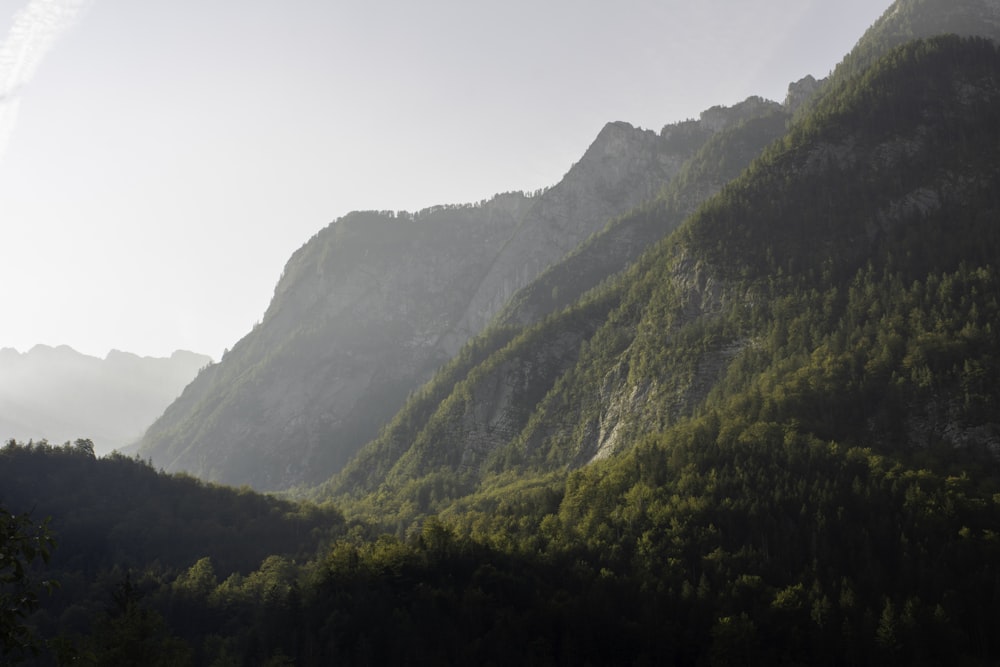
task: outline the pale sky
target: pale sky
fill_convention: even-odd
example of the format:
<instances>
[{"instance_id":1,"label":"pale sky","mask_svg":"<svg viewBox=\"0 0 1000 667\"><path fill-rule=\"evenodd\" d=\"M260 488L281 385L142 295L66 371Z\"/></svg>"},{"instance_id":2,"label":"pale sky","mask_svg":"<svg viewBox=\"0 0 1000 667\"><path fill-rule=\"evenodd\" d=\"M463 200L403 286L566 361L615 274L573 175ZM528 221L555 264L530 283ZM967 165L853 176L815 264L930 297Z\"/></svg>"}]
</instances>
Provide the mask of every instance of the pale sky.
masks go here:
<instances>
[{"instance_id":1,"label":"pale sky","mask_svg":"<svg viewBox=\"0 0 1000 667\"><path fill-rule=\"evenodd\" d=\"M416 210L436 204L474 202L508 190L531 190L556 184L610 120L657 130L718 104L732 104L754 94L782 101L789 82L809 74L825 77L888 6L891 0L187 0L0 0L0 346L26 351L36 344L65 345L102 358L111 348L159 357L184 348L218 358L261 319L288 256L328 223L356 209Z\"/></svg>"}]
</instances>

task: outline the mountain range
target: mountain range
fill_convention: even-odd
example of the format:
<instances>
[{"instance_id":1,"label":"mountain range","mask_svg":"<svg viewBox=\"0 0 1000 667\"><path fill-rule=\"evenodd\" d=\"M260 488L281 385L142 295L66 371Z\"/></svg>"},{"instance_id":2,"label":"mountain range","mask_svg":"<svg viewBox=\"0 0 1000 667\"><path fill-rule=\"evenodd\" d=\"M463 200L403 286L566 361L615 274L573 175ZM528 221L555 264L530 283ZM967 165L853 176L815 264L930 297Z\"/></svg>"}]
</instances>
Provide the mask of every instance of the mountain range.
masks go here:
<instances>
[{"instance_id":1,"label":"mountain range","mask_svg":"<svg viewBox=\"0 0 1000 667\"><path fill-rule=\"evenodd\" d=\"M489 323L519 291L615 218L651 199L680 173L687 160L713 136L748 119L775 114L779 105L753 99L730 109L717 108L704 113L701 120L673 125L660 134L610 122L558 185L537 194L507 193L478 204L437 207L416 213L354 212L321 231L290 258L261 323L214 366L201 373L144 437L140 451L169 470L186 470L210 480L271 490L322 481L337 471L404 405L404 400ZM613 241L619 247L604 272L620 270L650 239L666 234L666 229L626 231L638 237ZM699 180L700 192L686 195L698 199L720 184ZM583 283L572 283L557 303L569 301ZM772 135L762 137L748 139L763 145ZM599 270L588 277L599 280Z\"/></svg>"},{"instance_id":2,"label":"mountain range","mask_svg":"<svg viewBox=\"0 0 1000 667\"><path fill-rule=\"evenodd\" d=\"M810 77L792 85L784 105L754 97L732 107L707 109L698 120L669 124L658 133L610 122L559 184L539 193L508 193L477 204L437 207L416 213L354 212L318 233L290 258L261 323L232 349L221 362L206 369L148 431L139 451L168 470L184 470L210 480L270 490L317 484L342 471L427 381L479 333L506 343L516 334L576 303L586 293L619 274L746 169L770 145L786 136L794 118L817 113L814 107L896 45L918 37L947 33L993 36L997 33L997 9L989 2L897 3L870 29L829 80L818 82ZM572 323L562 335L535 333L562 344L546 353L549 362L567 365L591 332ZM544 396L554 378L525 378L533 388L522 400L532 404ZM362 454L353 467L377 455L381 467L395 462L394 455ZM712 378L700 375L694 383L709 390ZM705 267L702 258L691 258L691 266ZM676 398L691 408L697 400ZM611 313L602 311L592 326ZM723 360L705 361L713 369Z\"/></svg>"},{"instance_id":3,"label":"mountain range","mask_svg":"<svg viewBox=\"0 0 1000 667\"><path fill-rule=\"evenodd\" d=\"M211 357L179 350L167 358L140 357L134 354L113 350L103 359L82 354L66 346L52 347L39 345L24 353L8 348L0 350L0 375L4 380L0 390L0 431L5 439L30 440L48 440L56 444L83 438L93 441L97 454L101 454L136 444L147 428L180 393L202 368L211 363Z\"/></svg>"},{"instance_id":4,"label":"mountain range","mask_svg":"<svg viewBox=\"0 0 1000 667\"><path fill-rule=\"evenodd\" d=\"M795 81L782 104L755 97L652 132L610 122L560 182L547 190L410 213L353 212L320 231L290 258L263 319L217 363L206 366L146 432L135 459L116 454L98 460L73 447L7 445L0 450L0 503L52 516L52 530L67 536L53 560L63 596L33 618L80 664L290 664L990 665L1000 661L1000 578L1000 189L1000 5L994 0L897 0L827 78ZM44 523L32 544L46 544Z\"/></svg>"}]
</instances>

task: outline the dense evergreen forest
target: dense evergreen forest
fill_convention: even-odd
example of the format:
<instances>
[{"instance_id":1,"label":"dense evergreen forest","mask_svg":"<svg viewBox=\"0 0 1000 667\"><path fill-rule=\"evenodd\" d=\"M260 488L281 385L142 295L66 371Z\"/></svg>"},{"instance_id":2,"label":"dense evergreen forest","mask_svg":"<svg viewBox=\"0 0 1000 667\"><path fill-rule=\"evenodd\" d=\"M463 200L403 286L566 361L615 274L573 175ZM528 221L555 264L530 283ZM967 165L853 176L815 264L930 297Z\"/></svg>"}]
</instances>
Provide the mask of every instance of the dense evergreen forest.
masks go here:
<instances>
[{"instance_id":1,"label":"dense evergreen forest","mask_svg":"<svg viewBox=\"0 0 1000 667\"><path fill-rule=\"evenodd\" d=\"M298 490L301 502L206 484L117 454L97 460L86 440L61 445L8 443L0 452L0 555L4 660L44 665L381 665L385 664L570 665L984 665L1000 663L1000 289L1000 153L1000 53L992 42L947 37L903 45L853 77L841 77L743 172L623 274L608 279L564 310L522 330L511 324L485 331L423 388L358 458L368 462L313 490ZM504 423L467 446L478 393L501 368L509 376L530 365ZM606 427L612 385L631 401L612 429ZM647 218L672 208L663 199L634 213Z\"/></svg>"}]
</instances>

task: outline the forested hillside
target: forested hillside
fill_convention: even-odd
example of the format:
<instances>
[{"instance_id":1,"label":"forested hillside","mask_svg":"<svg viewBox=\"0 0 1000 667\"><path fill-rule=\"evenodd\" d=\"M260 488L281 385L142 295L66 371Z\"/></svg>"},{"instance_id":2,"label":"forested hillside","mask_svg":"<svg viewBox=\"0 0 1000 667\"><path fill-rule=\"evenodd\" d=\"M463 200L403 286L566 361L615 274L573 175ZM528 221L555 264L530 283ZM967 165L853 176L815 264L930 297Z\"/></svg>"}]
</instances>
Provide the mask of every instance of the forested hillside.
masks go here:
<instances>
[{"instance_id":1,"label":"forested hillside","mask_svg":"<svg viewBox=\"0 0 1000 667\"><path fill-rule=\"evenodd\" d=\"M648 201L686 170L688 185L671 221L614 229L595 249L606 255L599 264L590 264L582 281L576 269L553 302L533 301L531 317L536 319L575 299L583 288L621 270L653 240L661 238L681 221L684 207L696 206L725 182L721 172L703 180L685 166L694 153L718 134L756 118L760 127L743 130L745 146L733 144L736 154L727 157L730 172L749 160L748 149L761 147L774 137L780 105L753 98L730 108L718 107L705 111L699 119L668 125L659 134L620 122L609 123L559 184L539 193L508 193L474 205L438 206L415 214L388 211L351 213L322 230L290 258L261 323L189 386L145 435L139 451L170 471L186 471L206 479L270 490L320 482L342 469L404 404L408 395L428 380L503 309L513 295L617 217Z\"/></svg>"},{"instance_id":2,"label":"forested hillside","mask_svg":"<svg viewBox=\"0 0 1000 667\"><path fill-rule=\"evenodd\" d=\"M924 22L953 5L900 1L864 39L865 59L850 59L798 113L751 100L754 112L697 143L685 165L655 198L610 221L518 295L503 314L460 349L338 474L322 485L296 488L285 501L169 475L131 458L94 459L85 440L65 447L9 444L0 452L0 507L15 514L0 549L35 564L4 580L8 590L31 591L5 620L0 640L35 632L39 656L4 646L7 655L40 664L301 665L351 664L614 665L993 665L1000 661L1000 330L1000 47L987 39L946 36L873 47L876 31ZM377 234L372 252L397 242L394 218L371 216L366 226L333 227L323 234ZM308 245L289 265L289 277L321 267L353 273L355 256L316 265L306 255L340 245ZM230 381L296 392L260 370L240 375L222 363L214 372ZM315 301L284 299L268 318L295 322ZM987 26L996 6L969 0L950 12L966 21L978 7ZM278 346L273 353L307 368L307 359ZM185 401L214 409L196 387ZM63 584L50 598L42 591L50 578ZM17 549L26 534L40 549ZM582 270L600 256L594 276Z\"/></svg>"},{"instance_id":3,"label":"forested hillside","mask_svg":"<svg viewBox=\"0 0 1000 667\"><path fill-rule=\"evenodd\" d=\"M506 347L459 372L458 364L429 385L326 492L365 498L373 515L434 513L495 475L564 470L627 448L644 437L731 399L776 375L809 375L811 365L848 364L852 341L867 355L886 354L881 363L852 357L850 374L825 380L833 395L815 398L827 410L841 402L852 406L828 419L840 429L817 436L889 443L877 424L893 423L896 429L921 434L923 441L972 438L979 450L996 445L989 423L967 423L951 404L932 409L912 366L936 353L922 349L943 338L956 346L959 332L989 339L954 351L964 364L950 373L949 383L969 382L964 365L978 366L986 389L993 370L990 351L988 287L959 303L933 302L921 294L941 284L992 279L991 261L1000 247L995 226L997 159L990 147L996 145L996 100L991 44L936 42L902 46L864 76L846 82L660 246L645 255L627 274L567 310L508 341L500 329L490 335ZM913 312L949 307L964 313L934 339L935 309L918 320ZM882 295L869 316L856 311L858 290ZM854 382L878 383L854 394L839 382L852 377ZM633 215L644 216L670 210L662 205Z\"/></svg>"},{"instance_id":4,"label":"forested hillside","mask_svg":"<svg viewBox=\"0 0 1000 667\"><path fill-rule=\"evenodd\" d=\"M371 492L412 442L416 452L430 438L438 448L455 447L454 439L475 440L481 448L501 438L509 437L551 386L555 376L576 360L582 343L606 317L615 297L611 292L568 317L522 335L509 354L525 349L530 359L512 363L499 353L524 329L556 313L622 271L656 241L668 235L704 201L741 172L764 147L785 133L788 115L781 106L754 98L732 108L707 111L700 123L680 124L668 131L680 133L698 132L711 115L727 127L706 141L656 199L612 221L563 260L549 268L537 280L515 294L494 325L468 345L434 380L419 390L373 443L364 448L321 492L322 498L346 491L356 496ZM419 438L415 433L463 378L479 365L476 375L488 377L482 392L451 399L453 407L459 399L475 405L476 416L451 429L451 434ZM504 404L522 383L527 383L517 395L520 405L511 412ZM525 348L525 338L534 342Z\"/></svg>"},{"instance_id":5,"label":"forested hillside","mask_svg":"<svg viewBox=\"0 0 1000 667\"><path fill-rule=\"evenodd\" d=\"M620 122L608 123L579 161L550 189L530 194L510 193L477 204L435 207L415 214L388 211L351 213L322 230L291 257L262 321L218 363L200 376L145 435L141 453L171 471L186 471L210 480L274 490L320 483L343 469L405 405L406 398L458 354L462 346L497 318L516 327L528 326L576 302L587 291L621 271L739 173L768 144L783 133L785 115L803 116L838 84L860 75L889 49L914 38L949 32L994 37L1000 32L1000 16L993 0L929 1L904 0L895 4L871 29L826 82L795 85L786 107L754 97L730 108L707 109L699 119L666 125L659 134Z\"/></svg>"}]
</instances>

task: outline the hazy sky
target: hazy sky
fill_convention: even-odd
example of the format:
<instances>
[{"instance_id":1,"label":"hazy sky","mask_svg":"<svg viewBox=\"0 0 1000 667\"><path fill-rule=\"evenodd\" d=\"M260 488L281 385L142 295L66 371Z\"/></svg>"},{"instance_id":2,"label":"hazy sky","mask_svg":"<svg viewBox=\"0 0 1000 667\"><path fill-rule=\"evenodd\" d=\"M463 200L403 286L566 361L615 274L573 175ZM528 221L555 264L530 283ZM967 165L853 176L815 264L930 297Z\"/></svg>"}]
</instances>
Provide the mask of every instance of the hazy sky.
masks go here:
<instances>
[{"instance_id":1,"label":"hazy sky","mask_svg":"<svg viewBox=\"0 0 1000 667\"><path fill-rule=\"evenodd\" d=\"M162 357L181 347L217 357L261 319L288 256L329 222L355 209L417 209L436 204L478 201L501 191L535 189L555 184L609 121L621 120L655 130L717 104L733 104L755 93L781 102L789 82L808 74L824 77L889 5L888 0L364 0L0 0L0 348L64 344L100 357L113 348Z\"/></svg>"}]
</instances>

